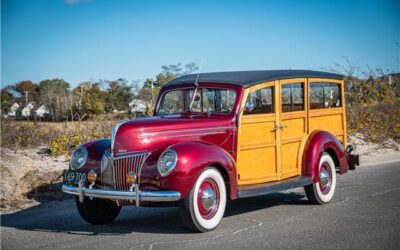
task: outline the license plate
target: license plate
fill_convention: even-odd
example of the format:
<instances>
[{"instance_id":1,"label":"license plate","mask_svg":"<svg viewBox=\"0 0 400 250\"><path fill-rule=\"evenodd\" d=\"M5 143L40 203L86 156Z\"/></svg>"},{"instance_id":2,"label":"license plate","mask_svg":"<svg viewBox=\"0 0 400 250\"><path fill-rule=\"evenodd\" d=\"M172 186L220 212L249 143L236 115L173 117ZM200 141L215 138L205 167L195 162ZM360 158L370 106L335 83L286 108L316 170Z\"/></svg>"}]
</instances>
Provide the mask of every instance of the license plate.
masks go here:
<instances>
[{"instance_id":1,"label":"license plate","mask_svg":"<svg viewBox=\"0 0 400 250\"><path fill-rule=\"evenodd\" d=\"M64 173L64 181L63 179L64 184L67 184L76 186L78 185L80 181L86 182L87 174L86 172L79 170L65 170Z\"/></svg>"}]
</instances>

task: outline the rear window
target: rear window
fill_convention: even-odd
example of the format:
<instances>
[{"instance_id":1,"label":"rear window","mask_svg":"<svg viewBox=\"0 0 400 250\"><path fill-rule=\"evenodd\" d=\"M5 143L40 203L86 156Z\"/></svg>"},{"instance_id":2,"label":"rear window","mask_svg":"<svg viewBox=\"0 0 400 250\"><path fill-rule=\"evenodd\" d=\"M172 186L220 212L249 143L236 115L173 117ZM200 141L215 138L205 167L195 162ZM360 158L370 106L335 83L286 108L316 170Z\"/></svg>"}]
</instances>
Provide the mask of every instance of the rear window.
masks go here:
<instances>
[{"instance_id":1,"label":"rear window","mask_svg":"<svg viewBox=\"0 0 400 250\"><path fill-rule=\"evenodd\" d=\"M327 108L342 107L341 98L340 85L335 83L319 82L317 83L310 83L310 109L322 109Z\"/></svg>"}]
</instances>

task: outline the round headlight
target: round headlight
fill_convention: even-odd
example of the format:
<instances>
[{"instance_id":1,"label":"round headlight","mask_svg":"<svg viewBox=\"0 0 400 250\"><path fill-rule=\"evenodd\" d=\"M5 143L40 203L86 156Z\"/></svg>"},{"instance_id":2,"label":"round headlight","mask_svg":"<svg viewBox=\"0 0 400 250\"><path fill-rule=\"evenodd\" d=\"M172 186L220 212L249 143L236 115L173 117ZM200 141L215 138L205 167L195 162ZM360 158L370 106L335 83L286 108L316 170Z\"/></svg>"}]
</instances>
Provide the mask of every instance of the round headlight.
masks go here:
<instances>
[{"instance_id":1,"label":"round headlight","mask_svg":"<svg viewBox=\"0 0 400 250\"><path fill-rule=\"evenodd\" d=\"M88 153L87 149L84 147L78 147L72 154L70 162L70 167L72 170L76 170L81 168L86 162L87 161Z\"/></svg>"},{"instance_id":2,"label":"round headlight","mask_svg":"<svg viewBox=\"0 0 400 250\"><path fill-rule=\"evenodd\" d=\"M171 173L171 172L175 167L177 163L177 159L178 159L176 151L172 149L168 149L162 153L158 161L157 168L158 166L158 170L161 175L162 176L166 176Z\"/></svg>"}]
</instances>

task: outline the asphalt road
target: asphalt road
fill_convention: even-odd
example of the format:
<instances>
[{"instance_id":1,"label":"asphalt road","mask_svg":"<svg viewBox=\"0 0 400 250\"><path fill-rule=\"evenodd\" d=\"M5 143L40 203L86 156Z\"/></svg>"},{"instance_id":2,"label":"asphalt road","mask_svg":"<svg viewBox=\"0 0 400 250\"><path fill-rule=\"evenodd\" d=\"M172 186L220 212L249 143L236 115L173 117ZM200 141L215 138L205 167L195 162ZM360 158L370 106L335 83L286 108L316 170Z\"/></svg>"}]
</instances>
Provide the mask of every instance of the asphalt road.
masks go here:
<instances>
[{"instance_id":1,"label":"asphalt road","mask_svg":"<svg viewBox=\"0 0 400 250\"><path fill-rule=\"evenodd\" d=\"M1 215L1 249L8 249L162 249L329 249L400 249L400 163L360 167L355 171L339 177L336 193L333 201L325 206L309 205L302 188L260 197L243 199L230 203L220 226L212 232L200 234L187 231L181 222L177 208L144 208L126 207L112 224L101 226L94 226L87 224L80 218L72 200L45 203L19 212Z\"/></svg>"}]
</instances>

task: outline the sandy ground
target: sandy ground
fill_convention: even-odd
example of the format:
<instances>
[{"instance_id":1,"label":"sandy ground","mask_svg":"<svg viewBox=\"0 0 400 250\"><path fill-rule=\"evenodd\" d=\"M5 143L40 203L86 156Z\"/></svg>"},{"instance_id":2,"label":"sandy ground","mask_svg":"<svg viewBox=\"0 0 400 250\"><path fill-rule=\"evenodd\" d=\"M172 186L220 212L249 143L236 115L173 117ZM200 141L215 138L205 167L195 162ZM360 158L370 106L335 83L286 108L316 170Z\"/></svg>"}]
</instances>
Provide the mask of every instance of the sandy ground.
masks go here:
<instances>
[{"instance_id":1,"label":"sandy ground","mask_svg":"<svg viewBox=\"0 0 400 250\"><path fill-rule=\"evenodd\" d=\"M1 174L0 191L1 207L1 211L5 211L19 209L53 197L57 198L61 194L52 195L53 191L58 189L59 184L64 169L68 169L68 162L66 158L62 156L57 157L49 156L46 148L29 149L21 150L12 150L4 148L1 151L1 166L0 170Z\"/></svg>"},{"instance_id":2,"label":"sandy ground","mask_svg":"<svg viewBox=\"0 0 400 250\"><path fill-rule=\"evenodd\" d=\"M69 197L61 192L61 180L63 170L68 168L68 160L62 156L57 157L49 156L46 148L40 148L36 149L15 150L1 149L1 175L0 190L1 204L0 211L3 213L23 209L49 200L62 199ZM349 135L349 142L353 144L355 149L353 153L360 154L360 165L370 165L376 163L380 163L400 161L400 145L393 141L389 140L381 144L366 142L361 134Z\"/></svg>"},{"instance_id":3,"label":"sandy ground","mask_svg":"<svg viewBox=\"0 0 400 250\"><path fill-rule=\"evenodd\" d=\"M384 142L379 144L377 143L365 142L362 134L357 133L354 135L349 135L348 140L354 147L353 153L360 155L360 166L375 164L373 163L382 163L389 162L400 161L400 144L392 140L388 140Z\"/></svg>"}]
</instances>

